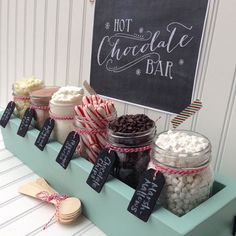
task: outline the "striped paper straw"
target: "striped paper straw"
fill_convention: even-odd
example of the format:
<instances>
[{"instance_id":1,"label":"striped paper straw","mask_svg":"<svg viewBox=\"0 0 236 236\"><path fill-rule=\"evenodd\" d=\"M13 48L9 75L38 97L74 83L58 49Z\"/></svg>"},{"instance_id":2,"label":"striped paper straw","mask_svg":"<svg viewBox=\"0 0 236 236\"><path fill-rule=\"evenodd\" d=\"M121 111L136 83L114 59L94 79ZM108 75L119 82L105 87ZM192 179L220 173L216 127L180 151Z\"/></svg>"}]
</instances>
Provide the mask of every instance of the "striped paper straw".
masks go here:
<instances>
[{"instance_id":1,"label":"striped paper straw","mask_svg":"<svg viewBox=\"0 0 236 236\"><path fill-rule=\"evenodd\" d=\"M198 99L196 100L188 106L180 113L171 120L171 122L173 126L174 130L176 128L187 119L191 116L193 115L202 108L202 102Z\"/></svg>"}]
</instances>

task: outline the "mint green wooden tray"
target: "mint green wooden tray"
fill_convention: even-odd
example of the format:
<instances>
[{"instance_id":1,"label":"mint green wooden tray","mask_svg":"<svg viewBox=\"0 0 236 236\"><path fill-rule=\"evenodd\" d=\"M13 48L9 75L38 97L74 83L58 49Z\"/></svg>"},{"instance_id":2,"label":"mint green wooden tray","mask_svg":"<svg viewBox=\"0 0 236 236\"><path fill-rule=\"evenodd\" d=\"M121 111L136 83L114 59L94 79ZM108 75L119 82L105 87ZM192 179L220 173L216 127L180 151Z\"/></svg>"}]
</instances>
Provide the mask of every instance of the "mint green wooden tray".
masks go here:
<instances>
[{"instance_id":1,"label":"mint green wooden tray","mask_svg":"<svg viewBox=\"0 0 236 236\"><path fill-rule=\"evenodd\" d=\"M182 217L178 217L162 207L153 212L148 222L145 223L135 217L126 210L133 194L134 190L116 179L111 177L105 185L100 194L91 189L86 183L87 178L92 168L92 164L82 158L76 158L72 160L65 171L55 160L61 147L60 143L54 142L48 144L43 152L42 152L33 145L39 132L35 129L29 130L25 138L16 135L20 123L19 119L13 117L5 129L2 128L3 138L7 149L15 155L37 174L43 177L60 193L79 197L83 204L83 213L109 236L206 236L232 236L233 218L236 214L236 183L221 176L216 176L214 186L214 195L208 200ZM0 110L0 117L2 112Z\"/></svg>"}]
</instances>

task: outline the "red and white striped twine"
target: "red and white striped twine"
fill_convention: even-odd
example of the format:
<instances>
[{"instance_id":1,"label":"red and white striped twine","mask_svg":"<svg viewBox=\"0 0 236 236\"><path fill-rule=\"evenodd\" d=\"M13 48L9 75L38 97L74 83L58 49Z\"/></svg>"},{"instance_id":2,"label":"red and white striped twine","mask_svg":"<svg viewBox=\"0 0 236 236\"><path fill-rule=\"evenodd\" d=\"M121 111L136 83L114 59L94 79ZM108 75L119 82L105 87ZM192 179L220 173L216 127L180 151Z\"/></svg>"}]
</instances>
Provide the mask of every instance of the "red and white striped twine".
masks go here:
<instances>
[{"instance_id":1,"label":"red and white striped twine","mask_svg":"<svg viewBox=\"0 0 236 236\"><path fill-rule=\"evenodd\" d=\"M142 147L132 148L123 148L114 146L110 144L107 144L107 148L109 148L111 150L123 153L128 153L143 152L151 149L151 146L150 145Z\"/></svg>"},{"instance_id":2,"label":"red and white striped twine","mask_svg":"<svg viewBox=\"0 0 236 236\"><path fill-rule=\"evenodd\" d=\"M14 102L19 101L29 101L30 99L31 98L24 96L26 97L22 96L14 96L13 98Z\"/></svg>"},{"instance_id":3,"label":"red and white striped twine","mask_svg":"<svg viewBox=\"0 0 236 236\"><path fill-rule=\"evenodd\" d=\"M30 105L31 110L32 109L43 110L48 111L49 110L49 106L42 106L34 105Z\"/></svg>"},{"instance_id":4,"label":"red and white striped twine","mask_svg":"<svg viewBox=\"0 0 236 236\"><path fill-rule=\"evenodd\" d=\"M56 211L55 213L45 225L43 229L44 230L46 229L55 217L58 218L59 216L59 209L61 201L62 201L68 198L68 195L60 195L56 193L50 194L46 191L43 191L36 194L36 198L37 198L45 202L47 202L49 203L54 200L56 201Z\"/></svg>"},{"instance_id":5,"label":"red and white striped twine","mask_svg":"<svg viewBox=\"0 0 236 236\"><path fill-rule=\"evenodd\" d=\"M88 135L99 134L103 134L107 132L106 129L85 129L75 128L74 131L81 135Z\"/></svg>"},{"instance_id":6,"label":"red and white striped twine","mask_svg":"<svg viewBox=\"0 0 236 236\"><path fill-rule=\"evenodd\" d=\"M50 114L50 118L54 120L74 120L74 116L59 116L52 114Z\"/></svg>"},{"instance_id":7,"label":"red and white striped twine","mask_svg":"<svg viewBox=\"0 0 236 236\"><path fill-rule=\"evenodd\" d=\"M157 173L159 171L163 173L178 175L191 175L199 173L206 169L209 166L207 165L201 168L193 169L185 169L187 170L179 169L173 169L175 168L161 166L157 164L152 160L150 161L151 163L151 168L155 169Z\"/></svg>"}]
</instances>

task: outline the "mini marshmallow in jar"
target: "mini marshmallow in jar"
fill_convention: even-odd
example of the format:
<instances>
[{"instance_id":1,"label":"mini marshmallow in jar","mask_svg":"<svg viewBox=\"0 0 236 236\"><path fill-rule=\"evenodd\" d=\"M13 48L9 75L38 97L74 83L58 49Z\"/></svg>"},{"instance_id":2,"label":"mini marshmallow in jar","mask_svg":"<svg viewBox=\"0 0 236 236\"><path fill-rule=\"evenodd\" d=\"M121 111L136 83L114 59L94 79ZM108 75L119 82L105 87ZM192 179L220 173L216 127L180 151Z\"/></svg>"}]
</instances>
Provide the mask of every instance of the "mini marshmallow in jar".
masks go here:
<instances>
[{"instance_id":1,"label":"mini marshmallow in jar","mask_svg":"<svg viewBox=\"0 0 236 236\"><path fill-rule=\"evenodd\" d=\"M152 151L152 159L149 166L154 169L163 173L165 177L166 183L160 197L160 201L163 206L178 216L182 216L196 207L209 198L211 194L212 185L214 180L213 173L210 165L211 157L211 144L209 140L201 134L194 132L182 130L176 130L174 131L166 131L158 135L155 141Z\"/></svg>"}]
</instances>

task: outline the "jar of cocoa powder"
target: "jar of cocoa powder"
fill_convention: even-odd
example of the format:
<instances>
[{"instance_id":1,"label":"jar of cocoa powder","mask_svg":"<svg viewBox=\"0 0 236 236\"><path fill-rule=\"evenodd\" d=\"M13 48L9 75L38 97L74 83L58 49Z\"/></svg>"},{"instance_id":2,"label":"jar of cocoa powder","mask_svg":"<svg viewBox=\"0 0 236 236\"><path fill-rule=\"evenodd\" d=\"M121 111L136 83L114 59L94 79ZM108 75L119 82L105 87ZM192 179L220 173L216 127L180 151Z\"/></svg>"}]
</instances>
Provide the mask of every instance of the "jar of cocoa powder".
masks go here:
<instances>
[{"instance_id":1,"label":"jar of cocoa powder","mask_svg":"<svg viewBox=\"0 0 236 236\"><path fill-rule=\"evenodd\" d=\"M44 123L49 116L49 102L53 94L57 91L58 91L59 87L45 87L45 88L31 92L30 95L30 107L34 109L35 109L36 115L36 120L35 127L40 130L41 130L44 124Z\"/></svg>"},{"instance_id":2,"label":"jar of cocoa powder","mask_svg":"<svg viewBox=\"0 0 236 236\"><path fill-rule=\"evenodd\" d=\"M136 188L139 182L140 177L147 168L148 164L150 160L150 155L151 145L155 136L156 131L155 122L150 119L145 115L141 114L139 115L128 115L122 116L109 123L108 130L108 148L115 151L118 157L118 160L113 171L113 176L119 179L131 187Z\"/></svg>"}]
</instances>

